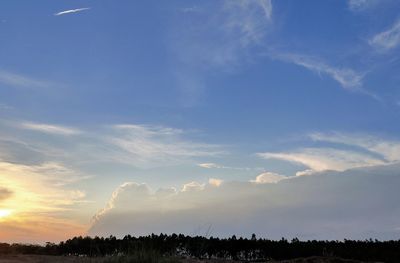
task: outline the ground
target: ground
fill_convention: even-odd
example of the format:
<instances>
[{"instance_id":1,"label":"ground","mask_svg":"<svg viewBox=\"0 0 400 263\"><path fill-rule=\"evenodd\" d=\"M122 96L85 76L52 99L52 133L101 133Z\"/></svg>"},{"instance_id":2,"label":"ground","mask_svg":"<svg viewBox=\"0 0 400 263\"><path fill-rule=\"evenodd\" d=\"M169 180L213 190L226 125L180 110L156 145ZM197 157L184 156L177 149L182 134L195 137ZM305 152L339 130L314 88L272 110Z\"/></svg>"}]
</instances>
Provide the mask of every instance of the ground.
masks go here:
<instances>
[{"instance_id":1,"label":"ground","mask_svg":"<svg viewBox=\"0 0 400 263\"><path fill-rule=\"evenodd\" d=\"M111 258L95 258L73 257L56 256L34 255L0 255L0 263L95 263L122 262ZM336 258L328 257L330 258L318 257L310 257L308 258L303 258L290 260L278 261L267 261L270 263L363 263L362 261L348 260ZM183 259L175 260L171 262L194 263L222 263L233 262L235 261L215 260L205 260Z\"/></svg>"}]
</instances>

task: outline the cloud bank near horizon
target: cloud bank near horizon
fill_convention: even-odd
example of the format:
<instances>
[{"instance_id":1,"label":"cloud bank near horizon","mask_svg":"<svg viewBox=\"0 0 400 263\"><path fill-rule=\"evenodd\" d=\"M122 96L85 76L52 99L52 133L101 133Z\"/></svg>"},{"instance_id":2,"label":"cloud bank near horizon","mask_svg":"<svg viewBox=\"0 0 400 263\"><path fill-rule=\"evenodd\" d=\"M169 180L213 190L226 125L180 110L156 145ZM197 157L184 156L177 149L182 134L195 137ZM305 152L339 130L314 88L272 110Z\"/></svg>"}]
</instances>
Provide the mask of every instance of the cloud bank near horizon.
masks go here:
<instances>
[{"instance_id":1,"label":"cloud bank near horizon","mask_svg":"<svg viewBox=\"0 0 400 263\"><path fill-rule=\"evenodd\" d=\"M223 182L218 186L211 184L202 185L191 183L191 188L183 187L180 191L173 188L160 189L153 193L146 184L126 183L116 189L106 207L94 216L93 223L89 231L90 235L106 236L112 234L119 236L130 235L145 235L153 233L182 233L190 235L205 235L208 227L212 236L228 236L232 235L249 236L253 233L267 238L278 239L282 237L308 239L363 239L367 238L392 239L398 236L398 219L400 212L397 202L400 196L396 186L400 184L399 164L346 170L342 172L326 171L309 176L293 177L276 183L261 176L252 182Z\"/></svg>"}]
</instances>

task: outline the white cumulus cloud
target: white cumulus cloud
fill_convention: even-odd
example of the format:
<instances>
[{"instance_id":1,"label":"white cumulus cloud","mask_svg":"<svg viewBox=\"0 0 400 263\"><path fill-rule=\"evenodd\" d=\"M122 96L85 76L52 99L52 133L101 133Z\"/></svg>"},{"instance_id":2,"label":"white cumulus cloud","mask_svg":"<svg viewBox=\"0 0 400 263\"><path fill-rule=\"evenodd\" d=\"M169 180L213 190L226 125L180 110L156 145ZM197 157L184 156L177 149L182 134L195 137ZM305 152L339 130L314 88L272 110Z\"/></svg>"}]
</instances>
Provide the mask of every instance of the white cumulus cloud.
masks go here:
<instances>
[{"instance_id":1,"label":"white cumulus cloud","mask_svg":"<svg viewBox=\"0 0 400 263\"><path fill-rule=\"evenodd\" d=\"M194 181L183 185L182 190L182 192L199 191L204 189L204 184L201 184L197 182Z\"/></svg>"},{"instance_id":2,"label":"white cumulus cloud","mask_svg":"<svg viewBox=\"0 0 400 263\"><path fill-rule=\"evenodd\" d=\"M211 185L217 187L219 187L223 182L223 180L214 178L210 178L208 182L210 186Z\"/></svg>"},{"instance_id":3,"label":"white cumulus cloud","mask_svg":"<svg viewBox=\"0 0 400 263\"><path fill-rule=\"evenodd\" d=\"M251 180L251 182L258 183L262 183L260 184L267 183L276 183L284 179L286 179L289 177L280 174L269 172L265 172L257 176L255 180Z\"/></svg>"},{"instance_id":4,"label":"white cumulus cloud","mask_svg":"<svg viewBox=\"0 0 400 263\"><path fill-rule=\"evenodd\" d=\"M396 165L347 170L343 172L323 172L309 176L295 177L275 183L225 182L218 187L206 184L201 188L199 183L190 183L196 190L174 192L172 195L160 196L145 186L132 183L130 188L125 183L112 197L113 207L96 216L89 231L91 235L109 236L111 234L119 236L130 235L145 235L153 233L207 234L198 232L199 226L212 225L212 235L225 237L233 235L248 236L252 233L273 239L298 237L305 239L363 239L368 238L391 239L398 236L397 228L400 211L397 201L400 197L398 187L400 183L399 164Z\"/></svg>"}]
</instances>

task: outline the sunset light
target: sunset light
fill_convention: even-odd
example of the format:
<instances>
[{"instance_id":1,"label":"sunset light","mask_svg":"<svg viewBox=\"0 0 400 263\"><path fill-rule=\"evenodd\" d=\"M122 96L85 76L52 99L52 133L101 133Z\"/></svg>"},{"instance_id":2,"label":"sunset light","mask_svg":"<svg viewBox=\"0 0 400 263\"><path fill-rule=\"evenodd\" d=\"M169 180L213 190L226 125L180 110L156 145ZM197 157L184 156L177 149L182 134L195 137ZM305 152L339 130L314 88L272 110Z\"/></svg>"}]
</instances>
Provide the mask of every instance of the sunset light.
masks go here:
<instances>
[{"instance_id":1,"label":"sunset light","mask_svg":"<svg viewBox=\"0 0 400 263\"><path fill-rule=\"evenodd\" d=\"M356 262L400 262L400 0L296 0L98 1L90 0L28 1L0 0L0 263L51 262L154 262L205 263L266 262L332 262L341 257Z\"/></svg>"},{"instance_id":2,"label":"sunset light","mask_svg":"<svg viewBox=\"0 0 400 263\"><path fill-rule=\"evenodd\" d=\"M10 214L11 216L12 211L8 209L0 209L0 219L2 219L9 216Z\"/></svg>"}]
</instances>

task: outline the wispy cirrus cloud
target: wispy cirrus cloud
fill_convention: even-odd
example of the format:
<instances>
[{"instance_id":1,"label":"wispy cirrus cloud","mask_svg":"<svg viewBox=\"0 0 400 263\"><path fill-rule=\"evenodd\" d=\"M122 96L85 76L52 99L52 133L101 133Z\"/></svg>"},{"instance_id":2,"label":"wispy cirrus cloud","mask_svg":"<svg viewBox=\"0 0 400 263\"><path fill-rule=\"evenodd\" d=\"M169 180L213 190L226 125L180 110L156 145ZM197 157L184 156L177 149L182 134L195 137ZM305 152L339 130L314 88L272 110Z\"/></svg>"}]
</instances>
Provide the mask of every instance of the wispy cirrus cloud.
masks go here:
<instances>
[{"instance_id":1,"label":"wispy cirrus cloud","mask_svg":"<svg viewBox=\"0 0 400 263\"><path fill-rule=\"evenodd\" d=\"M323 59L319 57L277 50L274 46L283 46L270 37L274 31L273 1L225 1L222 8L218 11L214 12L215 16L210 16L200 20L208 23L201 22L201 26L195 29L196 34L188 34L189 41L175 41L186 45L179 48L179 56L183 57L184 63L205 68L214 67L228 71L232 71L250 61L254 61L260 54L253 53L256 48L271 58L295 64L323 76L331 78L346 90L360 93L369 96L378 101L382 101L381 97L365 87L363 82L368 70L360 71L345 64ZM200 89L205 85L192 85L199 82L198 71L194 74L184 73L185 81L178 77L181 86L185 86L184 90L191 94L198 95L192 91ZM374 1L358 1L348 1L349 6L353 9L363 9L372 6ZM211 34L213 40L204 43L204 39L209 39ZM199 19L203 17L195 16Z\"/></svg>"},{"instance_id":2,"label":"wispy cirrus cloud","mask_svg":"<svg viewBox=\"0 0 400 263\"><path fill-rule=\"evenodd\" d=\"M348 150L340 150L332 148L303 148L292 151L275 153L271 152L261 153L257 155L265 159L275 159L287 161L304 165L305 166L313 171L321 171L330 170L341 171L352 168L378 165L386 163L384 161L368 156L368 155Z\"/></svg>"},{"instance_id":3,"label":"wispy cirrus cloud","mask_svg":"<svg viewBox=\"0 0 400 263\"><path fill-rule=\"evenodd\" d=\"M397 20L390 28L385 31L379 33L374 36L369 40L369 44L374 47L378 50L384 52L386 52L395 48L399 46L400 42L400 20Z\"/></svg>"},{"instance_id":4,"label":"wispy cirrus cloud","mask_svg":"<svg viewBox=\"0 0 400 263\"><path fill-rule=\"evenodd\" d=\"M172 49L176 54L178 65L173 71L176 77L177 87L181 90L182 100L182 104L187 107L193 106L202 95L206 85L204 83L205 76L210 69L225 72L231 72L235 70L253 59L253 55L249 53L252 48L264 45L267 36L271 30L273 21L273 6L271 0L254 0L246 1L240 0L230 1L226 0L224 1L216 1L210 2L212 6L202 5L182 9L182 12L190 22L186 25L176 24L170 34L172 40L170 45Z\"/></svg>"},{"instance_id":5,"label":"wispy cirrus cloud","mask_svg":"<svg viewBox=\"0 0 400 263\"><path fill-rule=\"evenodd\" d=\"M319 147L305 147L293 150L280 152L266 152L256 154L260 157L266 159L275 159L282 160L303 165L308 169L300 171L296 175L306 175L327 170L343 171L349 169L363 167L367 167L379 165L386 165L396 163L400 161L400 141L382 139L374 136L362 134L349 134L337 133L312 133L307 136L314 142L322 143L323 145Z\"/></svg>"},{"instance_id":6,"label":"wispy cirrus cloud","mask_svg":"<svg viewBox=\"0 0 400 263\"><path fill-rule=\"evenodd\" d=\"M25 166L25 170L34 173L41 174L40 178L44 181L48 183L57 187L63 186L75 183L80 181L89 179L93 177L93 176L83 174L70 168L66 166L61 163L55 162L46 162L39 165L35 165ZM80 191L76 191L72 193L82 193ZM85 197L80 194L78 196Z\"/></svg>"},{"instance_id":7,"label":"wispy cirrus cloud","mask_svg":"<svg viewBox=\"0 0 400 263\"><path fill-rule=\"evenodd\" d=\"M0 103L0 110L12 110L13 108L13 107L8 105L4 103Z\"/></svg>"},{"instance_id":8,"label":"wispy cirrus cloud","mask_svg":"<svg viewBox=\"0 0 400 263\"><path fill-rule=\"evenodd\" d=\"M335 132L331 133L313 133L308 136L314 141L327 142L341 144L352 146L356 146L367 151L380 156L382 160L388 163L391 163L400 161L400 141L396 140L392 140L384 139L374 136L363 134L352 134L344 133Z\"/></svg>"},{"instance_id":9,"label":"wispy cirrus cloud","mask_svg":"<svg viewBox=\"0 0 400 263\"><path fill-rule=\"evenodd\" d=\"M8 180L13 181L11 177L13 173L19 173L18 175L14 175L14 177L22 178L25 176L27 181L32 180L36 180L42 185L48 187L61 188L64 186L69 185L75 183L79 181L86 180L92 178L92 176L86 175L71 168L59 162L51 161L46 162L38 164L22 164L9 162L0 160L0 169L3 173L5 178L9 177Z\"/></svg>"},{"instance_id":10,"label":"wispy cirrus cloud","mask_svg":"<svg viewBox=\"0 0 400 263\"><path fill-rule=\"evenodd\" d=\"M325 62L317 57L299 54L273 51L266 52L269 57L300 66L305 68L320 75L320 76L325 75L331 78L337 82L342 88L349 91L356 92L366 95L378 101L382 101L382 98L378 95L366 89L363 85L363 80L367 72L360 72L348 67L343 67L335 66Z\"/></svg>"},{"instance_id":11,"label":"wispy cirrus cloud","mask_svg":"<svg viewBox=\"0 0 400 263\"><path fill-rule=\"evenodd\" d=\"M0 84L3 84L9 86L27 88L45 88L50 86L51 84L50 82L39 80L23 75L7 71L1 70L0 71Z\"/></svg>"},{"instance_id":12,"label":"wispy cirrus cloud","mask_svg":"<svg viewBox=\"0 0 400 263\"><path fill-rule=\"evenodd\" d=\"M93 163L104 162L121 163L139 167L151 167L176 164L195 160L201 157L213 157L223 155L225 152L220 145L204 143L196 140L189 139L189 132L164 126L133 124L123 124L99 126L92 130L46 123L28 122L10 122L10 128L18 128L23 134L16 133L4 134L0 139L0 144L2 141L13 157L16 153L20 157L26 153L35 153L35 160L46 160L50 158L75 163L89 162ZM41 137L30 140L30 132L43 133ZM52 135L51 141L47 139L46 135ZM21 159L26 160L27 155Z\"/></svg>"},{"instance_id":13,"label":"wispy cirrus cloud","mask_svg":"<svg viewBox=\"0 0 400 263\"><path fill-rule=\"evenodd\" d=\"M352 11L363 11L371 8L377 5L381 2L384 2L381 0L348 0L348 8Z\"/></svg>"},{"instance_id":14,"label":"wispy cirrus cloud","mask_svg":"<svg viewBox=\"0 0 400 263\"><path fill-rule=\"evenodd\" d=\"M259 167L252 167L254 168L246 167L237 167L221 165L216 163L198 163L197 166L208 169L222 169L239 170L243 170L247 171L254 170L263 170L263 168Z\"/></svg>"},{"instance_id":15,"label":"wispy cirrus cloud","mask_svg":"<svg viewBox=\"0 0 400 263\"><path fill-rule=\"evenodd\" d=\"M130 125L114 125L112 128L113 134L107 138L107 141L121 150L123 150L125 156L137 163L159 163L159 164L171 162L172 163L178 162L192 158L208 156L215 156L223 153L218 145L214 145L202 143L194 142L183 138L184 131L177 129L170 128L159 126L128 124Z\"/></svg>"},{"instance_id":16,"label":"wispy cirrus cloud","mask_svg":"<svg viewBox=\"0 0 400 263\"><path fill-rule=\"evenodd\" d=\"M231 37L230 45L236 45L235 49L239 50L254 45L260 44L268 32L268 28L272 22L272 0L257 0L255 1L225 1L223 10L224 10L225 19L222 23L222 30L226 37Z\"/></svg>"},{"instance_id":17,"label":"wispy cirrus cloud","mask_svg":"<svg viewBox=\"0 0 400 263\"><path fill-rule=\"evenodd\" d=\"M40 123L28 122L24 122L20 124L20 128L36 131L50 134L63 135L76 135L81 133L82 131L79 130L79 129L68 127L57 125Z\"/></svg>"},{"instance_id":18,"label":"wispy cirrus cloud","mask_svg":"<svg viewBox=\"0 0 400 263\"><path fill-rule=\"evenodd\" d=\"M227 18L224 24L224 28L228 34L232 34L239 36L240 46L246 46L259 43L266 33L266 28L272 21L272 12L273 8L271 0L255 0L251 1L225 1L225 10L227 13Z\"/></svg>"},{"instance_id":19,"label":"wispy cirrus cloud","mask_svg":"<svg viewBox=\"0 0 400 263\"><path fill-rule=\"evenodd\" d=\"M193 6L189 7L185 7L178 9L182 12L185 13L193 13L200 12L202 9L200 7L196 6Z\"/></svg>"},{"instance_id":20,"label":"wispy cirrus cloud","mask_svg":"<svg viewBox=\"0 0 400 263\"><path fill-rule=\"evenodd\" d=\"M272 10L273 12L272 0L258 0L258 4L261 6L264 11L266 18L271 19L272 19Z\"/></svg>"},{"instance_id":21,"label":"wispy cirrus cloud","mask_svg":"<svg viewBox=\"0 0 400 263\"><path fill-rule=\"evenodd\" d=\"M198 166L203 168L210 169L217 168L215 169L225 168L225 166L221 166L215 163L201 163L199 164L198 165Z\"/></svg>"},{"instance_id":22,"label":"wispy cirrus cloud","mask_svg":"<svg viewBox=\"0 0 400 263\"><path fill-rule=\"evenodd\" d=\"M202 68L216 67L223 70L235 66L242 57L246 55L246 50L256 45L261 45L272 23L272 13L273 7L271 0L257 0L245 1L239 0L237 1L231 1L215 2L213 8L215 12L205 12L199 13L191 18L193 22L191 26L182 28L177 41L174 41L174 47L183 63ZM184 44L176 46L176 43Z\"/></svg>"},{"instance_id":23,"label":"wispy cirrus cloud","mask_svg":"<svg viewBox=\"0 0 400 263\"><path fill-rule=\"evenodd\" d=\"M344 88L348 90L360 90L363 84L362 81L365 74L361 73L349 68L332 66L314 57L303 55L287 53L276 53L271 55L271 57L277 59L295 64L303 67L319 74L324 74L330 77L340 84Z\"/></svg>"},{"instance_id":24,"label":"wispy cirrus cloud","mask_svg":"<svg viewBox=\"0 0 400 263\"><path fill-rule=\"evenodd\" d=\"M66 10L55 13L54 16L59 16L69 14L85 11L91 9L90 7L84 7L86 8L81 8Z\"/></svg>"}]
</instances>

